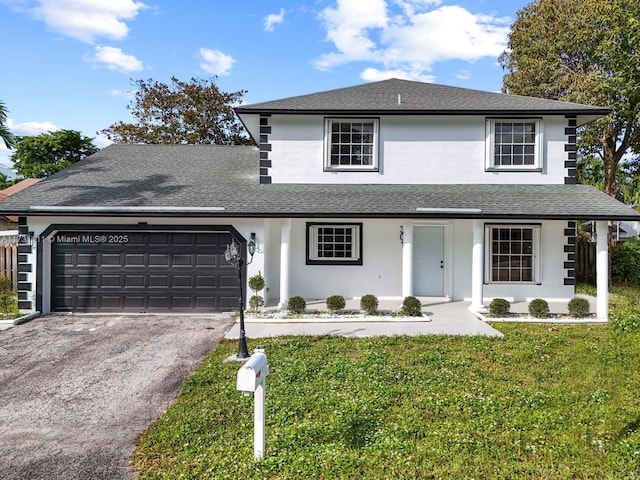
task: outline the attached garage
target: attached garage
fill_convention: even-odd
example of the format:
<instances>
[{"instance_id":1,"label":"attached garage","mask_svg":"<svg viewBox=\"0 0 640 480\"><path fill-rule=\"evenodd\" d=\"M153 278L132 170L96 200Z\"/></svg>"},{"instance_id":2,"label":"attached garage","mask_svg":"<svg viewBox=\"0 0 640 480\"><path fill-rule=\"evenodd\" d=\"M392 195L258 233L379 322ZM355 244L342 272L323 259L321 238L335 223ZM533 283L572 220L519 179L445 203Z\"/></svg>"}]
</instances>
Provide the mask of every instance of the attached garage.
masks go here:
<instances>
[{"instance_id":1,"label":"attached garage","mask_svg":"<svg viewBox=\"0 0 640 480\"><path fill-rule=\"evenodd\" d=\"M93 312L206 312L229 311L237 309L240 292L237 268L227 263L224 258L225 248L232 240L231 231L140 231L107 227L102 229L56 231L51 237L51 310L56 311Z\"/></svg>"}]
</instances>

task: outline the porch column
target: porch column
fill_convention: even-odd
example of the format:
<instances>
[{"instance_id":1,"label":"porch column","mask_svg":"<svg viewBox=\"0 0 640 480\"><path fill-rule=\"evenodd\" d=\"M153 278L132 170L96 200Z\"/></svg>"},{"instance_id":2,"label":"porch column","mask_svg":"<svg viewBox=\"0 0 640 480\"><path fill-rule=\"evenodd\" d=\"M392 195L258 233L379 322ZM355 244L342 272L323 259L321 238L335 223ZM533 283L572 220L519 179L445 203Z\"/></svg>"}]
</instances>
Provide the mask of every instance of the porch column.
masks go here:
<instances>
[{"instance_id":1,"label":"porch column","mask_svg":"<svg viewBox=\"0 0 640 480\"><path fill-rule=\"evenodd\" d=\"M597 318L601 320L608 320L608 281L609 277L608 270L608 225L607 221L595 221L597 242L596 265L597 306Z\"/></svg>"},{"instance_id":2,"label":"porch column","mask_svg":"<svg viewBox=\"0 0 640 480\"><path fill-rule=\"evenodd\" d=\"M413 296L413 222L408 222L402 225L403 231L402 260L402 297Z\"/></svg>"},{"instance_id":3,"label":"porch column","mask_svg":"<svg viewBox=\"0 0 640 480\"><path fill-rule=\"evenodd\" d=\"M280 294L279 309L286 309L289 298L289 279L290 257L291 219L285 219L281 221L280 272Z\"/></svg>"},{"instance_id":4,"label":"porch column","mask_svg":"<svg viewBox=\"0 0 640 480\"><path fill-rule=\"evenodd\" d=\"M482 311L485 309L483 303L483 269L484 233L483 222L480 220L473 220L472 251L471 292L471 304L469 308L476 311Z\"/></svg>"}]
</instances>

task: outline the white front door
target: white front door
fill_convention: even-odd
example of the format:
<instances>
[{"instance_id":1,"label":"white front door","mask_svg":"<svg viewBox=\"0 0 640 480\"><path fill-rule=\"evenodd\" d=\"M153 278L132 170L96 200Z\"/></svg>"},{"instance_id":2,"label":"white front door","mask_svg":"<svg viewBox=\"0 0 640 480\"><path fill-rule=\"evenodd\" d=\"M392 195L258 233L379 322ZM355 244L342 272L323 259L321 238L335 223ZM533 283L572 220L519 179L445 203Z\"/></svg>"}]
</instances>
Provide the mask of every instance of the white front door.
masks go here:
<instances>
[{"instance_id":1,"label":"white front door","mask_svg":"<svg viewBox=\"0 0 640 480\"><path fill-rule=\"evenodd\" d=\"M415 296L444 296L444 226L415 226L413 234L413 288Z\"/></svg>"}]
</instances>

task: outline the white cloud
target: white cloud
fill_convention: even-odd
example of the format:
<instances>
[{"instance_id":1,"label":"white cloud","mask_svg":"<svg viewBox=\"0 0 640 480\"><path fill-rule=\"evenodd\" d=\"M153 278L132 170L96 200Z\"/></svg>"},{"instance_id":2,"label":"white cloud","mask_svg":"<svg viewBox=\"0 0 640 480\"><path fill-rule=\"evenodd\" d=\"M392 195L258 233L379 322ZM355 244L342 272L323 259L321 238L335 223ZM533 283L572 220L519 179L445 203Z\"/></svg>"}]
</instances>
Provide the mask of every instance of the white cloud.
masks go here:
<instances>
[{"instance_id":1,"label":"white cloud","mask_svg":"<svg viewBox=\"0 0 640 480\"><path fill-rule=\"evenodd\" d=\"M199 50L201 59L200 66L203 70L210 74L223 76L224 75L229 75L231 69L236 60L231 57L218 50L214 50L203 48Z\"/></svg>"},{"instance_id":2,"label":"white cloud","mask_svg":"<svg viewBox=\"0 0 640 480\"><path fill-rule=\"evenodd\" d=\"M467 70L461 70L455 75L457 79L464 80L469 80L471 77L471 73Z\"/></svg>"},{"instance_id":3,"label":"white cloud","mask_svg":"<svg viewBox=\"0 0 640 480\"><path fill-rule=\"evenodd\" d=\"M360 76L364 81L373 82L393 78L418 81L429 83L433 83L435 80L435 76L431 75L425 75L420 71L414 71L398 69L380 70L371 67L365 69Z\"/></svg>"},{"instance_id":4,"label":"white cloud","mask_svg":"<svg viewBox=\"0 0 640 480\"><path fill-rule=\"evenodd\" d=\"M102 148L112 144L114 143L105 136L105 135L101 134L97 134L94 138L93 142L97 147Z\"/></svg>"},{"instance_id":5,"label":"white cloud","mask_svg":"<svg viewBox=\"0 0 640 480\"><path fill-rule=\"evenodd\" d=\"M118 97L123 97L129 99L135 97L136 91L134 90L128 90L124 91L119 89L112 89L109 91L110 95Z\"/></svg>"},{"instance_id":6,"label":"white cloud","mask_svg":"<svg viewBox=\"0 0 640 480\"><path fill-rule=\"evenodd\" d=\"M148 7L143 3L132 0L37 0L37 5L30 10L38 17L45 22L49 28L60 33L91 44L98 38L104 37L114 40L124 39L128 33L128 27L125 22L136 17L141 10Z\"/></svg>"},{"instance_id":7,"label":"white cloud","mask_svg":"<svg viewBox=\"0 0 640 480\"><path fill-rule=\"evenodd\" d=\"M35 136L47 132L51 132L59 130L59 127L50 121L42 122L25 122L17 124L11 119L7 119L6 125L10 129L12 133L18 136Z\"/></svg>"},{"instance_id":8,"label":"white cloud","mask_svg":"<svg viewBox=\"0 0 640 480\"><path fill-rule=\"evenodd\" d=\"M322 55L314 62L317 69L328 70L336 66L352 62L365 61L377 63L381 68L369 68L361 73L362 78L386 78L387 72L392 72L403 78L433 78L429 73L437 62L452 60L475 61L485 57L496 57L506 48L510 19L481 14L474 14L464 8L454 5L441 5L441 0L338 0L335 8L330 7L323 10L320 18L327 31L327 39L334 44L336 51Z\"/></svg>"},{"instance_id":9,"label":"white cloud","mask_svg":"<svg viewBox=\"0 0 640 480\"><path fill-rule=\"evenodd\" d=\"M279 14L270 14L265 18L264 25L264 30L268 32L272 32L274 30L274 26L278 24L282 24L284 20L285 9L280 9Z\"/></svg>"},{"instance_id":10,"label":"white cloud","mask_svg":"<svg viewBox=\"0 0 640 480\"><path fill-rule=\"evenodd\" d=\"M109 70L116 70L128 73L128 72L139 71L143 69L142 63L135 56L126 54L119 48L107 46L96 46L94 55L85 57L86 61L104 64Z\"/></svg>"}]
</instances>

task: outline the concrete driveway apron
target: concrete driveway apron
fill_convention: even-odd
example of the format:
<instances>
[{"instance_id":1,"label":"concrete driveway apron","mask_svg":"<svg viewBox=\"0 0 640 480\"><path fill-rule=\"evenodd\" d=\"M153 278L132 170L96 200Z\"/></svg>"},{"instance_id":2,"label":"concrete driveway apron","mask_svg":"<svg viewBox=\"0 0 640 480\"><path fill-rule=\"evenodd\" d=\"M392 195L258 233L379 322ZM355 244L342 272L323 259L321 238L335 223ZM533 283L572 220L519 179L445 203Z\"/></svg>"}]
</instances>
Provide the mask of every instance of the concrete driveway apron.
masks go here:
<instances>
[{"instance_id":1,"label":"concrete driveway apron","mask_svg":"<svg viewBox=\"0 0 640 480\"><path fill-rule=\"evenodd\" d=\"M54 315L37 318L29 323L0 332L0 476L3 480L66 479L132 479L137 477L128 464L139 433L158 417L175 398L185 378L217 344L231 324L230 315Z\"/></svg>"}]
</instances>

